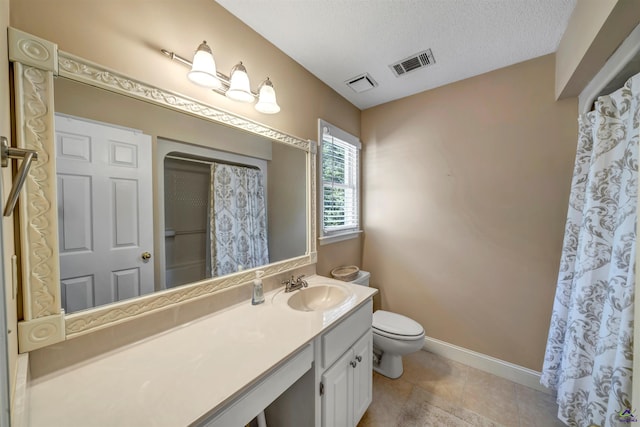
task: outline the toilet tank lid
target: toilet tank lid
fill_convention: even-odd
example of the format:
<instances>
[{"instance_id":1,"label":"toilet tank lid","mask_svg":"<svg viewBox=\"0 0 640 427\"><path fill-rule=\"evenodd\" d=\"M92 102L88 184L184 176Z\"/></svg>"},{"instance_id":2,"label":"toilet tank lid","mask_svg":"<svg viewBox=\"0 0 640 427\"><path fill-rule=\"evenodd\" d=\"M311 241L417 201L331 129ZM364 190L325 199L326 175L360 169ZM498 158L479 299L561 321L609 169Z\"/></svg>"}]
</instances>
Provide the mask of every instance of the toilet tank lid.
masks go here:
<instances>
[{"instance_id":1,"label":"toilet tank lid","mask_svg":"<svg viewBox=\"0 0 640 427\"><path fill-rule=\"evenodd\" d=\"M370 272L362 270L359 270L357 277L350 283L359 284L364 284L369 285L368 280L369 282L370 276Z\"/></svg>"},{"instance_id":2,"label":"toilet tank lid","mask_svg":"<svg viewBox=\"0 0 640 427\"><path fill-rule=\"evenodd\" d=\"M373 328L385 332L397 335L408 336L417 336L423 334L424 330L422 326L414 320L402 315L395 313L382 310L376 310L373 314L372 324Z\"/></svg>"}]
</instances>

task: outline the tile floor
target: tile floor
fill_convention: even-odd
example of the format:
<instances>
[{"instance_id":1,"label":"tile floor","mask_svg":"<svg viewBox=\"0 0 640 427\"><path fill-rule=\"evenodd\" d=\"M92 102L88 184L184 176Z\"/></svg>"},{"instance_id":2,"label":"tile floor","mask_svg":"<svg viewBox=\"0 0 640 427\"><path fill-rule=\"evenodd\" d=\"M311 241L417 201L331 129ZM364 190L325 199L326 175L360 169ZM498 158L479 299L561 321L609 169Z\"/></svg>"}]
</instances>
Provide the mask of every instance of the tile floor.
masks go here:
<instances>
[{"instance_id":1,"label":"tile floor","mask_svg":"<svg viewBox=\"0 0 640 427\"><path fill-rule=\"evenodd\" d=\"M373 401L357 427L404 427L423 426L446 427L450 426L515 427L567 427L556 418L557 407L553 396L441 357L425 351L420 351L404 357L404 373L399 379L391 380L374 372L373 385Z\"/></svg>"}]
</instances>

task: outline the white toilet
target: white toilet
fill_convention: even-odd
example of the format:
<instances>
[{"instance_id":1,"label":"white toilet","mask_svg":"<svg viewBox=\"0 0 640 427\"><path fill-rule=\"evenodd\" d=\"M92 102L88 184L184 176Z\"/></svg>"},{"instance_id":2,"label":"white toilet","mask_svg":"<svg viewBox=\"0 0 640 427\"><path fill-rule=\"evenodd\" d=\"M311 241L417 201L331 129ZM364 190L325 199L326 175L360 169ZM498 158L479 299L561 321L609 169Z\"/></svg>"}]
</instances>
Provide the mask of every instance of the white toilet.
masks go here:
<instances>
[{"instance_id":1,"label":"white toilet","mask_svg":"<svg viewBox=\"0 0 640 427\"><path fill-rule=\"evenodd\" d=\"M419 323L403 315L382 310L378 310L373 313L372 327L373 337L374 357L373 370L389 378L398 378L403 374L402 356L420 350L424 344L425 331ZM365 286L369 286L370 273L365 271L359 271L358 276L351 283Z\"/></svg>"}]
</instances>

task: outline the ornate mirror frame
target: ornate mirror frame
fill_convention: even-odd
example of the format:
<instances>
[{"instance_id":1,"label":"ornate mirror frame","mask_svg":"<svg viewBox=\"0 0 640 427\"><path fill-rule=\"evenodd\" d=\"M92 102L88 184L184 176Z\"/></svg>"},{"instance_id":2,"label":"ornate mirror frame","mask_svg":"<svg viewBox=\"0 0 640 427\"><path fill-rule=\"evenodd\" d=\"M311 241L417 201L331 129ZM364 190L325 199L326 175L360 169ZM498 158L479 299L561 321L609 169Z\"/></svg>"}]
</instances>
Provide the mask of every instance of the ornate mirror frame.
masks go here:
<instances>
[{"instance_id":1,"label":"ornate mirror frame","mask_svg":"<svg viewBox=\"0 0 640 427\"><path fill-rule=\"evenodd\" d=\"M223 289L250 282L255 274L253 269L178 287L68 315L62 310L58 256L56 173L55 167L54 98L53 80L55 76L60 76L255 134L304 150L307 154L307 251L306 255L259 267L268 276L312 264L317 263L315 202L316 198L316 144L281 132L256 122L175 93L152 86L59 50L56 44L9 27L9 59L13 66L15 101L16 143L18 147L37 150L38 160L33 163L19 201L19 219L22 287L23 299L23 320L18 323L19 351L23 353L147 314L174 304L181 303L214 293Z\"/></svg>"}]
</instances>

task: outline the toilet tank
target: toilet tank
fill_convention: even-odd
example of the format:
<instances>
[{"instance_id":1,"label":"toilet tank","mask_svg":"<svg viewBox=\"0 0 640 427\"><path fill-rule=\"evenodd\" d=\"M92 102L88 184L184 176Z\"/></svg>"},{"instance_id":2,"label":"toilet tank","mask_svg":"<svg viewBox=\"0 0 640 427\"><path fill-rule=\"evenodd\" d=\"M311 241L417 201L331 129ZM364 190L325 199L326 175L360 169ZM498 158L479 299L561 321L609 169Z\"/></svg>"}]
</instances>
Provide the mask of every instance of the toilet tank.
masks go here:
<instances>
[{"instance_id":1,"label":"toilet tank","mask_svg":"<svg viewBox=\"0 0 640 427\"><path fill-rule=\"evenodd\" d=\"M356 278L349 283L366 286L368 287L369 285L370 276L370 272L360 270Z\"/></svg>"}]
</instances>

